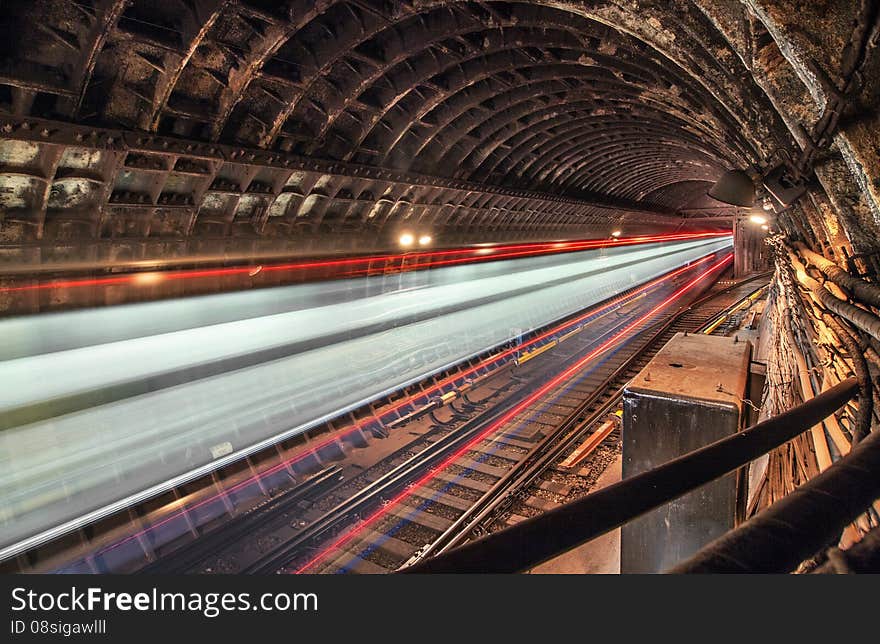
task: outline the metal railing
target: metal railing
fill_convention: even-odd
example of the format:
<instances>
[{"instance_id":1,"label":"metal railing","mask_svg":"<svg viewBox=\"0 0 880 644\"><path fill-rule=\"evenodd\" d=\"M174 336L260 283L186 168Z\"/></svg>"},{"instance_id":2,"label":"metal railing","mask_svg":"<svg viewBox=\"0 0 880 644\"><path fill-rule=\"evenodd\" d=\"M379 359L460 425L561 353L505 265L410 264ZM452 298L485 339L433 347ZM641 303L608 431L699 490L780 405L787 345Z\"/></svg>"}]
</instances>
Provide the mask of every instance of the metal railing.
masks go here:
<instances>
[{"instance_id":1,"label":"metal railing","mask_svg":"<svg viewBox=\"0 0 880 644\"><path fill-rule=\"evenodd\" d=\"M808 430L852 399L858 390L856 378L849 378L805 403L734 435L730 436L643 473L597 491L583 498L404 569L402 573L511 573L524 571L606 533L655 508L737 469ZM880 433L868 439L810 483L818 484L816 491L808 497L792 494L711 545L712 553L699 554L674 572L713 571L717 568L744 570L780 571L783 567L794 566L817 549L827 543L880 494ZM777 532L767 527L768 521L761 521L762 530L754 531L747 526L786 502L786 512L821 512L821 522L813 518L815 534L806 534L810 526L799 521L794 532L786 534L785 547L791 548L793 539L802 539L806 545L794 549L790 556L781 556L775 543L754 561L741 554L739 564L748 559L745 566L736 568L737 562L723 567L728 549L759 548L755 543L758 533L773 539ZM845 503L835 496L833 501L815 502L814 494L821 495L826 486L846 491ZM736 535L732 541L724 541L731 534Z\"/></svg>"}]
</instances>

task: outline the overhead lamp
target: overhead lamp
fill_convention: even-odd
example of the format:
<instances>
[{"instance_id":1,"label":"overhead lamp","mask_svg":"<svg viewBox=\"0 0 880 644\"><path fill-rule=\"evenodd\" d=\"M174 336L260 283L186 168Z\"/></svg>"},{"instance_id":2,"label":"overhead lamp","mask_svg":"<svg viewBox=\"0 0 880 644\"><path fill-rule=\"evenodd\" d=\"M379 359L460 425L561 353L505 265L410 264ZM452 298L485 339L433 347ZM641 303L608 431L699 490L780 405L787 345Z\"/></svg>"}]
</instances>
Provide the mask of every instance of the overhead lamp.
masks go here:
<instances>
[{"instance_id":1,"label":"overhead lamp","mask_svg":"<svg viewBox=\"0 0 880 644\"><path fill-rule=\"evenodd\" d=\"M754 183L749 175L744 170L732 169L725 172L716 182L708 192L709 196L719 201L732 205L744 207L750 207L754 205L756 193Z\"/></svg>"},{"instance_id":2,"label":"overhead lamp","mask_svg":"<svg viewBox=\"0 0 880 644\"><path fill-rule=\"evenodd\" d=\"M615 230L611 233L611 237L616 238L620 237L621 233L621 231L619 230Z\"/></svg>"},{"instance_id":3,"label":"overhead lamp","mask_svg":"<svg viewBox=\"0 0 880 644\"><path fill-rule=\"evenodd\" d=\"M767 231L769 230L769 226L767 224L763 224L762 226L761 224L761 229L765 231Z\"/></svg>"},{"instance_id":4,"label":"overhead lamp","mask_svg":"<svg viewBox=\"0 0 880 644\"><path fill-rule=\"evenodd\" d=\"M406 247L412 246L415 240L414 236L410 233L402 233L399 238L398 241L401 246Z\"/></svg>"},{"instance_id":5,"label":"overhead lamp","mask_svg":"<svg viewBox=\"0 0 880 644\"><path fill-rule=\"evenodd\" d=\"M763 184L767 191L782 207L786 208L793 204L806 192L807 188L806 184L801 176L788 165L781 164L769 171L763 179Z\"/></svg>"},{"instance_id":6,"label":"overhead lamp","mask_svg":"<svg viewBox=\"0 0 880 644\"><path fill-rule=\"evenodd\" d=\"M144 273L139 273L134 276L133 283L144 286L153 285L162 281L164 277L161 273L155 272L148 272Z\"/></svg>"},{"instance_id":7,"label":"overhead lamp","mask_svg":"<svg viewBox=\"0 0 880 644\"><path fill-rule=\"evenodd\" d=\"M418 240L419 245L421 246L425 246L429 245L432 241L432 237L429 235L421 235Z\"/></svg>"}]
</instances>

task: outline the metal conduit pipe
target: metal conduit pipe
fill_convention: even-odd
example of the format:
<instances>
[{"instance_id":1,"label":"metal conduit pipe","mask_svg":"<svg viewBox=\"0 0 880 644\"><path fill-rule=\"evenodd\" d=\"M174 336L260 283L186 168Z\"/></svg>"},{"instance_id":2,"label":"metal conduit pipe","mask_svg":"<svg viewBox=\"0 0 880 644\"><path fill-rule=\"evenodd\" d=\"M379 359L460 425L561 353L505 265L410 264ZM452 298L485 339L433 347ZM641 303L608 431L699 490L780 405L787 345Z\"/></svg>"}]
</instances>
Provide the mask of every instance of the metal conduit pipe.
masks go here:
<instances>
[{"instance_id":1,"label":"metal conduit pipe","mask_svg":"<svg viewBox=\"0 0 880 644\"><path fill-rule=\"evenodd\" d=\"M732 436L723 439L643 473L597 491L583 498L404 569L403 573L512 573L528 569L605 533L665 503L739 468L802 433L838 409L855 395L858 387L856 378L849 378L807 402ZM875 483L880 484L880 477L874 475ZM875 456L880 460L880 449Z\"/></svg>"},{"instance_id":2,"label":"metal conduit pipe","mask_svg":"<svg viewBox=\"0 0 880 644\"><path fill-rule=\"evenodd\" d=\"M850 292L854 298L865 304L875 307L880 309L880 288L852 275L824 257L807 248L803 243L797 243L796 248L800 255L817 268L830 280L834 283Z\"/></svg>"},{"instance_id":3,"label":"metal conduit pipe","mask_svg":"<svg viewBox=\"0 0 880 644\"><path fill-rule=\"evenodd\" d=\"M813 574L835 574L874 573L880 571L880 527L874 527L862 540L845 550L835 548L827 552L828 561L810 572Z\"/></svg>"},{"instance_id":4,"label":"metal conduit pipe","mask_svg":"<svg viewBox=\"0 0 880 644\"><path fill-rule=\"evenodd\" d=\"M827 313L823 313L822 318L825 323L837 336L848 352L852 361L854 371L859 383L859 406L853 436L853 445L863 439L870 431L873 408L873 385L867 363L859 348L857 341L833 316Z\"/></svg>"},{"instance_id":5,"label":"metal conduit pipe","mask_svg":"<svg viewBox=\"0 0 880 644\"><path fill-rule=\"evenodd\" d=\"M803 352L792 327L790 316L783 316L783 332L787 335L788 347L789 352L795 360L797 375L800 385L800 392L802 400L807 401L814 395L813 387L810 378L810 371ZM820 472L826 469L832 464L832 460L822 422L820 420L810 428L811 438Z\"/></svg>"},{"instance_id":6,"label":"metal conduit pipe","mask_svg":"<svg viewBox=\"0 0 880 644\"><path fill-rule=\"evenodd\" d=\"M691 558L671 569L670 573L782 573L791 571L807 558L835 542L846 525L854 520L880 496L880 433L873 433L842 459L753 518L709 544Z\"/></svg>"},{"instance_id":7,"label":"metal conduit pipe","mask_svg":"<svg viewBox=\"0 0 880 644\"><path fill-rule=\"evenodd\" d=\"M876 339L880 341L880 318L869 312L842 301L835 297L818 282L807 274L805 266L793 251L789 249L788 252L797 281L813 295L817 302L827 309L846 319L863 331L869 334Z\"/></svg>"}]
</instances>

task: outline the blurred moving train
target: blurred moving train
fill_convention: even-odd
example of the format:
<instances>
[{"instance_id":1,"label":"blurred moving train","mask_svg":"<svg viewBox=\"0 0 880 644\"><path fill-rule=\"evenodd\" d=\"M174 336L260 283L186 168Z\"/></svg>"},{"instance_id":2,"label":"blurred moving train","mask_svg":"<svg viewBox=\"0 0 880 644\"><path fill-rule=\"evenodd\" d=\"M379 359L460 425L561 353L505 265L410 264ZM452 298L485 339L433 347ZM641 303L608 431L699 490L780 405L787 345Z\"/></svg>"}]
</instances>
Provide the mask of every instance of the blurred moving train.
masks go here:
<instances>
[{"instance_id":1,"label":"blurred moving train","mask_svg":"<svg viewBox=\"0 0 880 644\"><path fill-rule=\"evenodd\" d=\"M275 443L507 341L521 333L541 327L701 257L731 248L730 236L597 249L190 298L0 320L0 501L0 560Z\"/></svg>"}]
</instances>

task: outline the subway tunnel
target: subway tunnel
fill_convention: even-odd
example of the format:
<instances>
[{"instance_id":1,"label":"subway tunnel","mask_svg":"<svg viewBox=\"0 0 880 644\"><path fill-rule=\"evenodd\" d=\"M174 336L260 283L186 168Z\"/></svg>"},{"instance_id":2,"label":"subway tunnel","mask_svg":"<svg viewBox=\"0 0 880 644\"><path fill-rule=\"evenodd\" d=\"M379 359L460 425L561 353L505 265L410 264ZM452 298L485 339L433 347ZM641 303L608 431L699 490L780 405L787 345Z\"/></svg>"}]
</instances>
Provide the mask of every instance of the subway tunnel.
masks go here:
<instances>
[{"instance_id":1,"label":"subway tunnel","mask_svg":"<svg viewBox=\"0 0 880 644\"><path fill-rule=\"evenodd\" d=\"M735 545L743 571L877 570L880 479L876 374L880 371L880 3L875 0L648 0L481 2L404 0L8 0L0 19L0 334L0 567L11 572L390 572L440 564L450 552L479 552L505 571L626 572L627 527L616 555L591 536L552 554L538 546L528 562L504 563L504 535L544 524L597 491L639 479L626 451L637 425L626 402L642 379L658 387L658 360L693 336L717 336L719 356L749 347L740 390L729 395L739 434L834 396L849 396L796 433L714 475L733 482L726 526L659 567L714 565ZM786 510L806 520L833 487L841 509L820 534L802 526L779 535L760 520ZM765 544L799 543L792 563ZM249 537L256 525L277 544L268 550ZM684 476L668 475L669 496ZM861 474L840 484L855 461Z\"/></svg>"}]
</instances>

